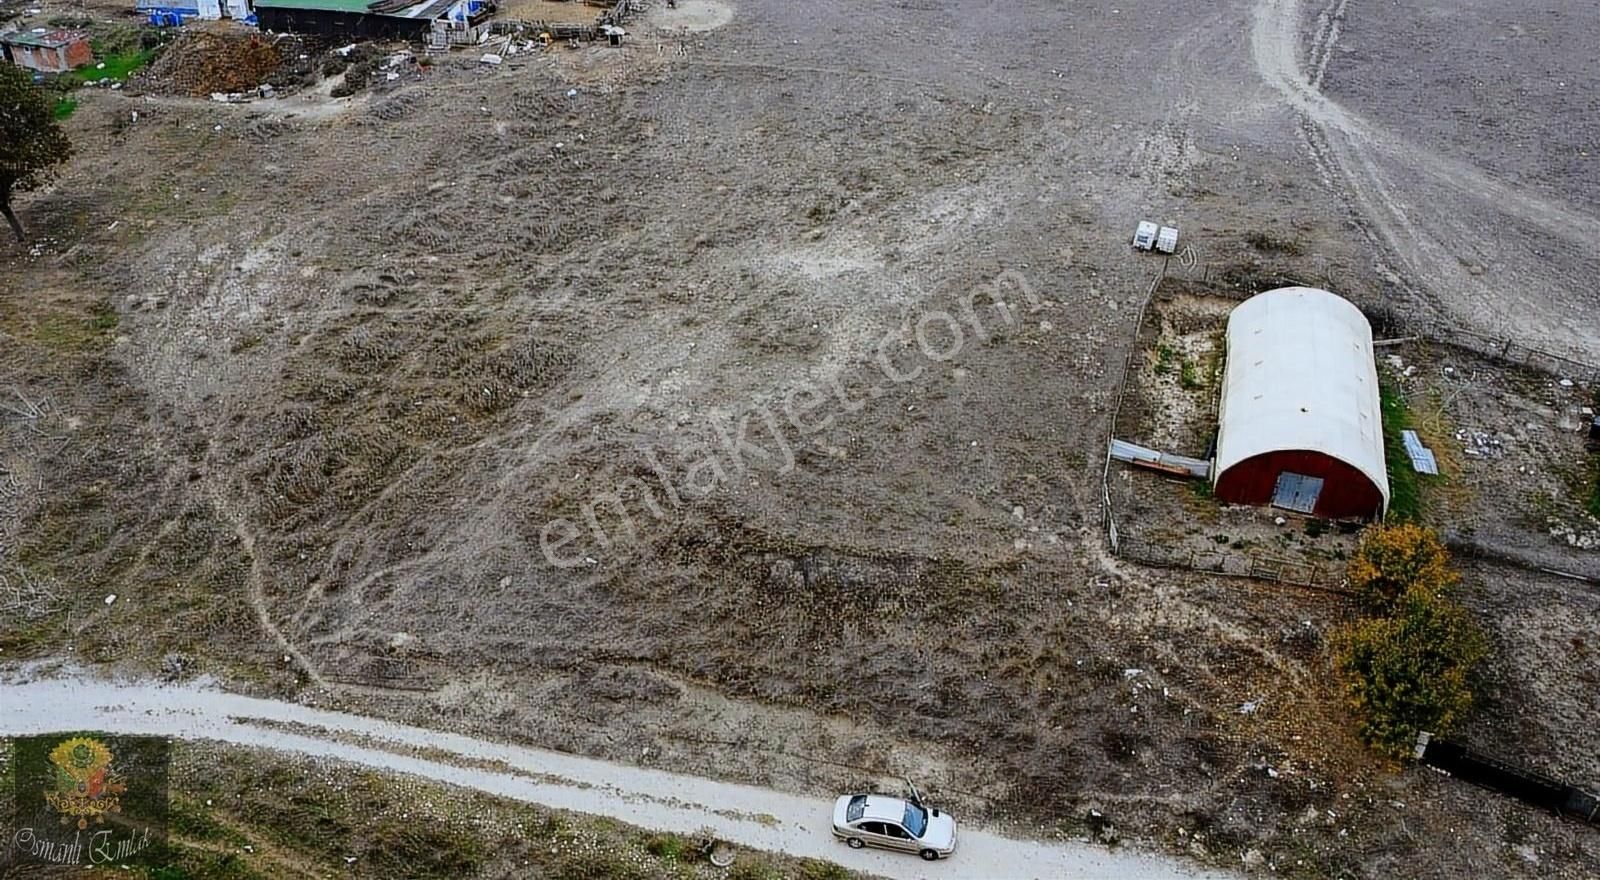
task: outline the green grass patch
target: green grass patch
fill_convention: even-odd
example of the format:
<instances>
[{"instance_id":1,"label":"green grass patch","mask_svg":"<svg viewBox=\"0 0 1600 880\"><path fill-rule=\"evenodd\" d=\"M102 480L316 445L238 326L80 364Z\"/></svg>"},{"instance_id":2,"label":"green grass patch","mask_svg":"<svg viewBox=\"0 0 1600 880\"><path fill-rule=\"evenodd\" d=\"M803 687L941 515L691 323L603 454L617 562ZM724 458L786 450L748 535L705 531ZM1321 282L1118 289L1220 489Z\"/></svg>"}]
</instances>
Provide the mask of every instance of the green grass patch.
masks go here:
<instances>
[{"instance_id":1,"label":"green grass patch","mask_svg":"<svg viewBox=\"0 0 1600 880\"><path fill-rule=\"evenodd\" d=\"M62 639L70 637L64 634L65 612L57 611L36 620L13 621L0 630L0 654L13 660L49 655L59 652Z\"/></svg>"},{"instance_id":2,"label":"green grass patch","mask_svg":"<svg viewBox=\"0 0 1600 880\"><path fill-rule=\"evenodd\" d=\"M56 308L47 311L42 309L33 316L9 315L0 320L0 329L20 338L58 353L79 353L96 350L111 343L120 318L114 308L107 304L100 303L92 306L87 312Z\"/></svg>"},{"instance_id":3,"label":"green grass patch","mask_svg":"<svg viewBox=\"0 0 1600 880\"><path fill-rule=\"evenodd\" d=\"M99 62L104 64L103 68L92 65L69 72L61 77L67 81L80 84L108 79L119 82L126 81L132 74L150 63L156 55L156 49L135 49L110 54L100 58Z\"/></svg>"},{"instance_id":4,"label":"green grass patch","mask_svg":"<svg viewBox=\"0 0 1600 880\"><path fill-rule=\"evenodd\" d=\"M682 861L690 849L688 841L679 835L668 833L659 833L651 835L645 840L644 847L649 853L665 861L672 862Z\"/></svg>"},{"instance_id":5,"label":"green grass patch","mask_svg":"<svg viewBox=\"0 0 1600 880\"><path fill-rule=\"evenodd\" d=\"M1163 343L1157 346L1157 363L1154 371L1159 375L1166 375L1172 371L1172 365L1177 356L1176 352L1170 345Z\"/></svg>"},{"instance_id":6,"label":"green grass patch","mask_svg":"<svg viewBox=\"0 0 1600 880\"><path fill-rule=\"evenodd\" d=\"M1199 368L1195 361L1185 358L1181 365L1179 383L1181 388L1185 390L1196 390L1204 386L1199 376Z\"/></svg>"},{"instance_id":7,"label":"green grass patch","mask_svg":"<svg viewBox=\"0 0 1600 880\"><path fill-rule=\"evenodd\" d=\"M210 810L201 804L181 795L175 795L169 800L167 817L169 833L204 843L224 844L238 850L250 844L250 839L217 819Z\"/></svg>"},{"instance_id":8,"label":"green grass patch","mask_svg":"<svg viewBox=\"0 0 1600 880\"><path fill-rule=\"evenodd\" d=\"M852 876L849 871L836 864L812 859L803 859L800 864L800 880L851 880Z\"/></svg>"},{"instance_id":9,"label":"green grass patch","mask_svg":"<svg viewBox=\"0 0 1600 880\"><path fill-rule=\"evenodd\" d=\"M1380 375L1380 399L1387 474L1391 496L1387 519L1398 522L1419 522L1422 507L1421 488L1421 476L1415 471L1405 450L1401 435L1404 430L1412 429L1411 415L1403 393L1390 377Z\"/></svg>"},{"instance_id":10,"label":"green grass patch","mask_svg":"<svg viewBox=\"0 0 1600 880\"><path fill-rule=\"evenodd\" d=\"M64 97L58 99L52 109L52 115L55 120L59 121L67 119L74 113L77 108L79 103L76 99Z\"/></svg>"},{"instance_id":11,"label":"green grass patch","mask_svg":"<svg viewBox=\"0 0 1600 880\"><path fill-rule=\"evenodd\" d=\"M735 866L727 872L713 871L696 849L692 837L636 828L608 818L556 813L544 808L347 765L185 741L174 748L169 807L172 857L154 872L128 874L130 880L253 880L258 877L459 878L511 876L559 880L680 880L850 880L858 875L824 862L792 859L740 848Z\"/></svg>"}]
</instances>

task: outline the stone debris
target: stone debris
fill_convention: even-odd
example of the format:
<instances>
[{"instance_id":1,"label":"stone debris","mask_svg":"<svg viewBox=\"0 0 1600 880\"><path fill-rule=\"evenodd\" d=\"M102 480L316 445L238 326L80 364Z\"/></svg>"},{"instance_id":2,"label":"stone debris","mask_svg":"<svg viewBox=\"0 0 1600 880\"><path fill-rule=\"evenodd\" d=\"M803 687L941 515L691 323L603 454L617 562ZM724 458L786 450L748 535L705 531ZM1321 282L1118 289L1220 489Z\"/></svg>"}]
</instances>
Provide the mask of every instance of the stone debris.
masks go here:
<instances>
[{"instance_id":1,"label":"stone debris","mask_svg":"<svg viewBox=\"0 0 1600 880\"><path fill-rule=\"evenodd\" d=\"M1464 429L1455 432L1455 439L1463 444L1463 450L1466 455L1475 457L1498 458L1503 456L1505 451L1503 441L1497 436L1488 432Z\"/></svg>"}]
</instances>

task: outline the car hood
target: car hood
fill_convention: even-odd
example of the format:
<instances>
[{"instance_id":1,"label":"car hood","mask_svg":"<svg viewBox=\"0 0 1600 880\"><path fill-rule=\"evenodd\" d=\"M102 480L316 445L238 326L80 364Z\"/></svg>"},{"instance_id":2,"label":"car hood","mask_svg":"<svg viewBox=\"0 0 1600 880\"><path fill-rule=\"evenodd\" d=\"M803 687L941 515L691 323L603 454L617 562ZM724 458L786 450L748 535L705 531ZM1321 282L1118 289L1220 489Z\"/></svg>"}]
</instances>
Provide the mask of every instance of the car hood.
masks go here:
<instances>
[{"instance_id":1,"label":"car hood","mask_svg":"<svg viewBox=\"0 0 1600 880\"><path fill-rule=\"evenodd\" d=\"M941 812L936 816L930 816L928 826L921 839L924 844L939 849L948 849L954 846L956 830L956 822L949 814Z\"/></svg>"}]
</instances>

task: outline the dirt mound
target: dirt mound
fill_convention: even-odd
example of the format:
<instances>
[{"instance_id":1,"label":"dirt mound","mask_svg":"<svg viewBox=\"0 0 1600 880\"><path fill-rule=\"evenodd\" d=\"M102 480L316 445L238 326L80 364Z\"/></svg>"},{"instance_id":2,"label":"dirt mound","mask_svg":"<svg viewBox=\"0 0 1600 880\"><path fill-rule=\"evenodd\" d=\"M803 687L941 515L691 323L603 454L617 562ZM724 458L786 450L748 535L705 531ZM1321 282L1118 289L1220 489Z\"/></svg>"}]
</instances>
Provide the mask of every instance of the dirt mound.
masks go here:
<instances>
[{"instance_id":1,"label":"dirt mound","mask_svg":"<svg viewBox=\"0 0 1600 880\"><path fill-rule=\"evenodd\" d=\"M150 92L196 96L252 90L263 84L282 79L280 74L303 54L297 40L289 37L270 37L251 31L202 30L187 32L174 41L148 71L141 84Z\"/></svg>"}]
</instances>

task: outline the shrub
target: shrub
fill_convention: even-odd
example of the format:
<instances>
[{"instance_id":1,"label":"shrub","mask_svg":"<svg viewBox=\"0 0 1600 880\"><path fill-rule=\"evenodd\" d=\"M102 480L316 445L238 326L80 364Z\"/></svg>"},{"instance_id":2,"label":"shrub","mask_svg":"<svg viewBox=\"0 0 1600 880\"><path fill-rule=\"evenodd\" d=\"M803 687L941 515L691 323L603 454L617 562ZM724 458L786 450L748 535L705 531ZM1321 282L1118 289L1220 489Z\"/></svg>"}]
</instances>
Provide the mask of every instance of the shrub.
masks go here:
<instances>
[{"instance_id":1,"label":"shrub","mask_svg":"<svg viewBox=\"0 0 1600 880\"><path fill-rule=\"evenodd\" d=\"M1198 365L1192 360L1185 358L1181 363L1179 384L1183 390L1195 390L1203 387L1203 382L1199 379Z\"/></svg>"},{"instance_id":2,"label":"shrub","mask_svg":"<svg viewBox=\"0 0 1600 880\"><path fill-rule=\"evenodd\" d=\"M1367 619L1346 629L1336 638L1337 664L1347 680L1348 696L1360 719L1358 733L1370 745L1392 756L1408 755L1420 730L1446 734L1465 717L1475 703L1472 682L1476 665L1487 655L1487 641L1466 610L1457 604L1432 592L1410 591L1401 596L1393 617Z\"/></svg>"},{"instance_id":3,"label":"shrub","mask_svg":"<svg viewBox=\"0 0 1600 880\"><path fill-rule=\"evenodd\" d=\"M772 867L760 861L740 858L726 873L728 880L782 880L782 876Z\"/></svg>"},{"instance_id":4,"label":"shrub","mask_svg":"<svg viewBox=\"0 0 1600 880\"><path fill-rule=\"evenodd\" d=\"M814 859L803 859L800 866L800 880L850 880L852 875L848 870L839 865Z\"/></svg>"},{"instance_id":5,"label":"shrub","mask_svg":"<svg viewBox=\"0 0 1600 880\"><path fill-rule=\"evenodd\" d=\"M1172 371L1172 363L1177 357L1176 351L1169 345L1165 343L1160 343L1157 348L1157 361L1154 370L1158 375L1166 375Z\"/></svg>"},{"instance_id":6,"label":"shrub","mask_svg":"<svg viewBox=\"0 0 1600 880\"><path fill-rule=\"evenodd\" d=\"M1255 231L1247 234L1244 241L1259 251L1284 254L1290 256L1299 256L1303 251L1303 246L1297 239L1277 236L1266 232Z\"/></svg>"},{"instance_id":7,"label":"shrub","mask_svg":"<svg viewBox=\"0 0 1600 880\"><path fill-rule=\"evenodd\" d=\"M1448 553L1433 531L1412 524L1390 525L1376 524L1363 531L1357 551L1348 564L1347 573L1350 584L1363 608L1370 614L1379 615L1389 613L1401 597L1411 593L1429 597L1443 596L1458 583L1459 576L1451 567Z\"/></svg>"},{"instance_id":8,"label":"shrub","mask_svg":"<svg viewBox=\"0 0 1600 880\"><path fill-rule=\"evenodd\" d=\"M667 861L681 861L689 846L685 839L675 834L665 833L658 833L650 836L645 840L644 847L650 854Z\"/></svg>"}]
</instances>

